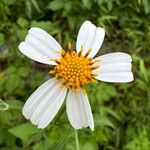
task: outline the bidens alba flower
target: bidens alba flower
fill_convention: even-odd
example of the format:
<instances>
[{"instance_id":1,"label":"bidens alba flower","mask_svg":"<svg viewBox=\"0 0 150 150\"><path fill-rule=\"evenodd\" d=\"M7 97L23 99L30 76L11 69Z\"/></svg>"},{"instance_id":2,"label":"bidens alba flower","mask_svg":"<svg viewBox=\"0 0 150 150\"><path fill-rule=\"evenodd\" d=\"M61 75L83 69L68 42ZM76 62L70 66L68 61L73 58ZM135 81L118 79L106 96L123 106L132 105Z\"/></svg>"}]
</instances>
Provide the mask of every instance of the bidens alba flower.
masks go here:
<instances>
[{"instance_id":1,"label":"bidens alba flower","mask_svg":"<svg viewBox=\"0 0 150 150\"><path fill-rule=\"evenodd\" d=\"M66 106L68 118L73 128L78 129L89 126L91 130L94 130L94 124L93 117L91 109L87 95L83 88L86 84L91 82L95 80L99 80L109 82L117 82L122 83L129 82L133 81L133 75L131 71L131 63L132 59L129 55L125 53L119 52L112 53L93 58L96 55L100 48L104 39L105 33L104 29L96 26L89 21L85 21L82 25L79 31L77 38L76 46L76 50L73 50L70 43L68 45L68 49L66 50L63 49L54 38L43 30L39 28L34 27L30 29L28 34L25 39L26 40L19 45L19 50L25 55L32 59L41 63L55 66L50 72L54 77L50 79L41 85L29 98L25 104L23 108L23 114L26 118L31 120L32 123L43 129L50 123L55 116L62 105L66 96Z\"/></svg>"}]
</instances>

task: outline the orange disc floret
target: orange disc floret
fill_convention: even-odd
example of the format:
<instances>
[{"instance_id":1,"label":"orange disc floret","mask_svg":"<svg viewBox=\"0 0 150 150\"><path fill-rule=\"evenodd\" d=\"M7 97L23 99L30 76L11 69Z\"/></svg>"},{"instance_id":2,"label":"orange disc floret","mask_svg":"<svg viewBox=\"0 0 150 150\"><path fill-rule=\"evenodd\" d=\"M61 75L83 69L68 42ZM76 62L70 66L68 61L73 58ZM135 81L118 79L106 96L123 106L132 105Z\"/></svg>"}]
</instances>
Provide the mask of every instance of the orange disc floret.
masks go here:
<instances>
[{"instance_id":1,"label":"orange disc floret","mask_svg":"<svg viewBox=\"0 0 150 150\"><path fill-rule=\"evenodd\" d=\"M94 76L92 73L93 68L92 65L92 58L87 58L86 54L84 57L81 53L78 53L72 50L70 51L65 52L63 49L61 52L62 56L63 57L58 60L56 60L57 64L52 71L49 72L52 73L53 73L57 79L61 80L63 84L64 85L68 88L72 90L76 90L77 91L81 90L83 86L92 81Z\"/></svg>"}]
</instances>

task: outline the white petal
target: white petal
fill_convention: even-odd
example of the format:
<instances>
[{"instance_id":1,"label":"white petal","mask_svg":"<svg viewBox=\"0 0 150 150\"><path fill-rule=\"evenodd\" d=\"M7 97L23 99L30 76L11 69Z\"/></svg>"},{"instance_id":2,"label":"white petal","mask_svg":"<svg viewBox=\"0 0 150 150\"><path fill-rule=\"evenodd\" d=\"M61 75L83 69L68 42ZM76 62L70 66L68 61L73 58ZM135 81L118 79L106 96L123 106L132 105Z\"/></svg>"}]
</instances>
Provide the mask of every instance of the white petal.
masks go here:
<instances>
[{"instance_id":1,"label":"white petal","mask_svg":"<svg viewBox=\"0 0 150 150\"><path fill-rule=\"evenodd\" d=\"M40 40L45 44L49 46L50 50L57 51L61 50L62 49L58 42L50 35L48 33L41 29L36 27L34 27L29 30L29 34L33 35L34 37Z\"/></svg>"},{"instance_id":2,"label":"white petal","mask_svg":"<svg viewBox=\"0 0 150 150\"><path fill-rule=\"evenodd\" d=\"M92 71L93 74L110 73L112 73L119 72L117 73L122 72L131 72L131 67L132 67L131 63L124 63L120 62L122 63L117 62L119 63L115 63L109 64L110 63L106 64L100 64L100 67L97 69Z\"/></svg>"},{"instance_id":3,"label":"white petal","mask_svg":"<svg viewBox=\"0 0 150 150\"><path fill-rule=\"evenodd\" d=\"M46 127L55 116L62 104L65 98L63 95L66 95L67 89L65 88L60 88L60 85L58 81L57 82L55 78L53 78L47 81L38 88L29 98L25 104L22 111L24 116L28 119L30 119L33 124L38 125L38 127L42 128ZM48 120L45 125L46 126L42 126L40 125L44 122L41 122L42 119L45 115L47 111L51 111L51 113L46 116L49 118L51 118L51 120ZM55 109L55 110L53 109L54 107Z\"/></svg>"},{"instance_id":4,"label":"white petal","mask_svg":"<svg viewBox=\"0 0 150 150\"><path fill-rule=\"evenodd\" d=\"M116 63L122 63L120 62L127 63L132 62L132 60L131 56L125 53L121 52L113 52L115 53L111 53L100 56L94 59L100 61L95 64L95 65L99 64L100 65Z\"/></svg>"},{"instance_id":5,"label":"white petal","mask_svg":"<svg viewBox=\"0 0 150 150\"><path fill-rule=\"evenodd\" d=\"M36 51L33 52L33 48L29 45L24 42L21 42L19 46L19 50L25 55L30 58L41 63L48 64L50 64L55 65L56 63L52 61L50 61L50 59L46 56L43 55Z\"/></svg>"},{"instance_id":6,"label":"white petal","mask_svg":"<svg viewBox=\"0 0 150 150\"><path fill-rule=\"evenodd\" d=\"M29 30L29 34L26 36L25 41L20 44L19 46L19 50L24 54L30 58L41 63L47 64L51 64L53 65L57 64L55 62L50 60L51 59L58 59L62 56L57 52L62 49L61 47L55 39L43 30L39 28L34 27Z\"/></svg>"},{"instance_id":7,"label":"white petal","mask_svg":"<svg viewBox=\"0 0 150 150\"><path fill-rule=\"evenodd\" d=\"M93 74L97 74L97 76L95 78L102 81L111 82L121 82L119 83L129 82L133 81L133 74L131 73L132 63L131 65L132 60L131 56L125 53L119 52L114 52L116 53L105 54L94 59L99 61L94 64L94 65L100 67L97 69L92 71Z\"/></svg>"},{"instance_id":8,"label":"white petal","mask_svg":"<svg viewBox=\"0 0 150 150\"><path fill-rule=\"evenodd\" d=\"M57 83L52 87L51 87L50 91L49 91L43 96L41 101L36 105L36 109L33 111L32 112L31 116L30 114L30 119L33 124L38 124L38 122L44 114L44 113L48 108L46 107L50 107L54 101L50 100L51 99L55 99L55 97L59 94L58 92L60 85L61 84Z\"/></svg>"},{"instance_id":9,"label":"white petal","mask_svg":"<svg viewBox=\"0 0 150 150\"><path fill-rule=\"evenodd\" d=\"M99 50L101 46L104 39L105 33L104 29L99 27L98 28L89 21L85 21L82 25L79 31L77 38L76 49L78 53L81 50L81 46L83 49L83 53L81 54L85 55L89 50L90 48L91 50L91 51L88 57L94 57Z\"/></svg>"},{"instance_id":10,"label":"white petal","mask_svg":"<svg viewBox=\"0 0 150 150\"><path fill-rule=\"evenodd\" d=\"M83 50L82 54L85 55L89 49L91 49L93 44L95 41L96 30L96 26L92 24L91 23L88 31L88 34L86 38L86 41L84 45L81 46L83 46ZM93 52L93 49L92 50Z\"/></svg>"},{"instance_id":11,"label":"white petal","mask_svg":"<svg viewBox=\"0 0 150 150\"><path fill-rule=\"evenodd\" d=\"M105 34L105 30L102 28L98 27L96 31L95 39L94 42L92 46L92 50L90 54L89 53L89 57L94 57L96 55L100 48L104 40Z\"/></svg>"},{"instance_id":12,"label":"white petal","mask_svg":"<svg viewBox=\"0 0 150 150\"><path fill-rule=\"evenodd\" d=\"M99 75L95 77L96 79L107 82L110 82L115 83L113 82L118 83L124 83L133 81L134 77L133 79L133 75L132 72L118 72L116 73L103 73L97 74Z\"/></svg>"},{"instance_id":13,"label":"white petal","mask_svg":"<svg viewBox=\"0 0 150 150\"><path fill-rule=\"evenodd\" d=\"M35 91L28 99L25 104L23 108L23 112L22 110L24 116L28 119L32 116L31 115L38 105L41 100L44 96L56 83L55 78L51 78L53 79L50 79L42 84L39 88L35 90Z\"/></svg>"},{"instance_id":14,"label":"white petal","mask_svg":"<svg viewBox=\"0 0 150 150\"><path fill-rule=\"evenodd\" d=\"M90 30L91 22L89 21L85 21L81 26L77 37L76 48L76 49L78 53L81 49L81 47L85 45L87 36L88 36L89 28Z\"/></svg>"},{"instance_id":15,"label":"white petal","mask_svg":"<svg viewBox=\"0 0 150 150\"><path fill-rule=\"evenodd\" d=\"M91 109L87 95L83 91L79 92L69 91L67 98L66 105L67 112L68 118L70 122L73 127L73 128L77 129L81 129L83 127L87 127L89 126L91 130L94 130L94 125L93 116L91 110Z\"/></svg>"},{"instance_id":16,"label":"white petal","mask_svg":"<svg viewBox=\"0 0 150 150\"><path fill-rule=\"evenodd\" d=\"M42 115L41 115L39 119L38 128L42 128L42 129L46 127L53 119L62 105L65 99L67 91L67 88L63 87L60 88L60 86L57 90L57 92L55 92L51 98L51 102L47 103L47 105L45 105L43 111L44 111Z\"/></svg>"},{"instance_id":17,"label":"white petal","mask_svg":"<svg viewBox=\"0 0 150 150\"><path fill-rule=\"evenodd\" d=\"M37 38L29 34L28 34L25 39L25 43L29 45L33 48L33 50L37 51L43 55L48 57L49 58L60 58L60 54L56 51L54 51L50 48L51 47L46 44L41 40L40 40Z\"/></svg>"}]
</instances>

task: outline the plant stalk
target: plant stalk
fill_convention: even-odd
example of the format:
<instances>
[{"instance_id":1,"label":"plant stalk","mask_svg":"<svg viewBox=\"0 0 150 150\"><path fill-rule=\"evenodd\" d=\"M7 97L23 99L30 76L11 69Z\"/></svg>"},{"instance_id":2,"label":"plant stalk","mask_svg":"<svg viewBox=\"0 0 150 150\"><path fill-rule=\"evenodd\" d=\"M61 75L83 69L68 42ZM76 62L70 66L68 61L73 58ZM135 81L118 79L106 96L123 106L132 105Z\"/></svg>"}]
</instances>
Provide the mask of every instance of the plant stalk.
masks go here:
<instances>
[{"instance_id":1,"label":"plant stalk","mask_svg":"<svg viewBox=\"0 0 150 150\"><path fill-rule=\"evenodd\" d=\"M78 133L76 129L75 132L75 140L76 150L80 150L79 143Z\"/></svg>"}]
</instances>

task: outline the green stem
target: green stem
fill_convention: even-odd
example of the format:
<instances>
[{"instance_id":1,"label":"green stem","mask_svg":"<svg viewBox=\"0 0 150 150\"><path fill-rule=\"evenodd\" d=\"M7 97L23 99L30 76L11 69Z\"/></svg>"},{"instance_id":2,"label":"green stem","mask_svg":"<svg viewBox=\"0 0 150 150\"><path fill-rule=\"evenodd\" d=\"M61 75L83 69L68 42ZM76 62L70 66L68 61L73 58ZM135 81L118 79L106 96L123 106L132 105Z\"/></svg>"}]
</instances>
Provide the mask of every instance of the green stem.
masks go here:
<instances>
[{"instance_id":1,"label":"green stem","mask_svg":"<svg viewBox=\"0 0 150 150\"><path fill-rule=\"evenodd\" d=\"M76 150L80 150L79 145L79 141L78 134L77 130L75 130L75 138Z\"/></svg>"}]
</instances>

